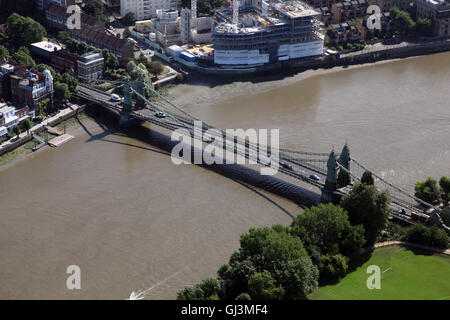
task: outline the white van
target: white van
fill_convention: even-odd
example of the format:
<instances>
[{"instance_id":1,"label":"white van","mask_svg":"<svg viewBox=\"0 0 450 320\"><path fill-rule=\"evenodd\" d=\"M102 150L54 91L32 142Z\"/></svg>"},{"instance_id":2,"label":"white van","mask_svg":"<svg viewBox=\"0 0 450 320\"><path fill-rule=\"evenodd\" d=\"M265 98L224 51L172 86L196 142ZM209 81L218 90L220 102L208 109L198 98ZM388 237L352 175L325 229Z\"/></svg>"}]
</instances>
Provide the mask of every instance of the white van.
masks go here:
<instances>
[{"instance_id":1,"label":"white van","mask_svg":"<svg viewBox=\"0 0 450 320\"><path fill-rule=\"evenodd\" d=\"M121 100L120 96L116 94L111 94L111 100L116 102L120 102Z\"/></svg>"}]
</instances>

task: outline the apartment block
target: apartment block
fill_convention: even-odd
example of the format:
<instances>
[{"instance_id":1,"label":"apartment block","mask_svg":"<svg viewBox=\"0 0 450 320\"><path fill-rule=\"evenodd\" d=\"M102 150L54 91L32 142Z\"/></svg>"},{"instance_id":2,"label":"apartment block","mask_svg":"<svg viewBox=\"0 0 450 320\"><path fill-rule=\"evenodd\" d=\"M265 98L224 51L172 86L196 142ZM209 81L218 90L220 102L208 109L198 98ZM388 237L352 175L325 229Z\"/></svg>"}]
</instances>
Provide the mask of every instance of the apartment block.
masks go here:
<instances>
[{"instance_id":1,"label":"apartment block","mask_svg":"<svg viewBox=\"0 0 450 320\"><path fill-rule=\"evenodd\" d=\"M79 79L86 82L94 81L100 79L102 76L104 64L104 59L100 53L90 52L83 55L78 59L77 63L78 69L77 67L77 72Z\"/></svg>"},{"instance_id":2,"label":"apartment block","mask_svg":"<svg viewBox=\"0 0 450 320\"><path fill-rule=\"evenodd\" d=\"M175 10L181 6L181 0L120 0L121 15L124 16L128 13L133 13L136 20L144 20L157 17L157 10L162 9L171 10Z\"/></svg>"}]
</instances>

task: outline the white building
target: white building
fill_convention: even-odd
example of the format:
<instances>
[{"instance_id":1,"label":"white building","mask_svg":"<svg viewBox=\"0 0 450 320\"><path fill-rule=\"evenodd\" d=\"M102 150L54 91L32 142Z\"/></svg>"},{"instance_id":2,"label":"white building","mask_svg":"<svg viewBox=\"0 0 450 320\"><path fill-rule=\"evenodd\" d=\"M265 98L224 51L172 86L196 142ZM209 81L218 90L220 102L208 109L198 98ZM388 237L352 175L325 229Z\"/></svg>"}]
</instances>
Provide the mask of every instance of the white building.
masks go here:
<instances>
[{"instance_id":1,"label":"white building","mask_svg":"<svg viewBox=\"0 0 450 320\"><path fill-rule=\"evenodd\" d=\"M7 128L7 129L15 127L19 122L19 118L15 113L16 108L7 105L6 103L0 103L0 122L2 126Z\"/></svg>"},{"instance_id":2,"label":"white building","mask_svg":"<svg viewBox=\"0 0 450 320\"><path fill-rule=\"evenodd\" d=\"M78 77L82 80L87 82L96 80L101 79L104 65L104 58L100 53L90 52L83 55L78 59L77 64L78 68L77 73L78 71Z\"/></svg>"},{"instance_id":3,"label":"white building","mask_svg":"<svg viewBox=\"0 0 450 320\"><path fill-rule=\"evenodd\" d=\"M174 10L181 5L181 0L120 0L121 11L121 15L124 16L128 13L132 12L135 16L135 20L144 20L157 17L156 11L160 9L170 9Z\"/></svg>"}]
</instances>

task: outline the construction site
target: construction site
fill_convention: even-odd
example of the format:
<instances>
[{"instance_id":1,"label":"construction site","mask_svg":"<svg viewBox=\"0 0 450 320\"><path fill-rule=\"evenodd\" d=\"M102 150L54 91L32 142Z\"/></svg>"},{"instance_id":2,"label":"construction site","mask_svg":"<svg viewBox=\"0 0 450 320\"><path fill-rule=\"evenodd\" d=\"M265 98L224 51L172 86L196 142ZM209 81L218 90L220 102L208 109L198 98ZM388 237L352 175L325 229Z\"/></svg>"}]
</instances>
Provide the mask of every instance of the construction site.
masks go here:
<instances>
[{"instance_id":1,"label":"construction site","mask_svg":"<svg viewBox=\"0 0 450 320\"><path fill-rule=\"evenodd\" d=\"M214 16L206 17L197 17L197 0L192 0L190 9L184 8L179 12L175 10L157 10L157 18L152 20L137 22L135 30L149 34L147 39L162 46L165 52L174 59L182 63L186 61L191 65L197 63L228 67L238 67L257 66L323 54L324 35L319 12L309 5L301 1L243 0L241 4L239 0L229 1L229 6L216 10Z\"/></svg>"}]
</instances>

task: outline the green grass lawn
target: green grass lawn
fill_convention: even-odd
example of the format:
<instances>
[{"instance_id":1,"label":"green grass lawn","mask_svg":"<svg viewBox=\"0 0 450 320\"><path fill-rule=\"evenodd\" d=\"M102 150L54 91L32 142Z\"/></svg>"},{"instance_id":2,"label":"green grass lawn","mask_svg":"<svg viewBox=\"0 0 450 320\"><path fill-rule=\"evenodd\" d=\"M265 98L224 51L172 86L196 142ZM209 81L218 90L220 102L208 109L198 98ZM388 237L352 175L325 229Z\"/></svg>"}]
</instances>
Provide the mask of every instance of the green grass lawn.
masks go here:
<instances>
[{"instance_id":1,"label":"green grass lawn","mask_svg":"<svg viewBox=\"0 0 450 320\"><path fill-rule=\"evenodd\" d=\"M375 250L371 258L363 265L353 272L349 274L337 284L320 287L317 291L310 295L309 299L322 300L338 299L353 300L367 300L386 299L392 300L399 299L414 299L412 300L433 299L450 300L450 256L441 254L433 254L422 250L406 248L399 246L390 246L381 248ZM366 285L367 278L371 275L366 273L368 265L378 265L382 271L381 282L381 289L377 289L369 290Z\"/></svg>"}]
</instances>

